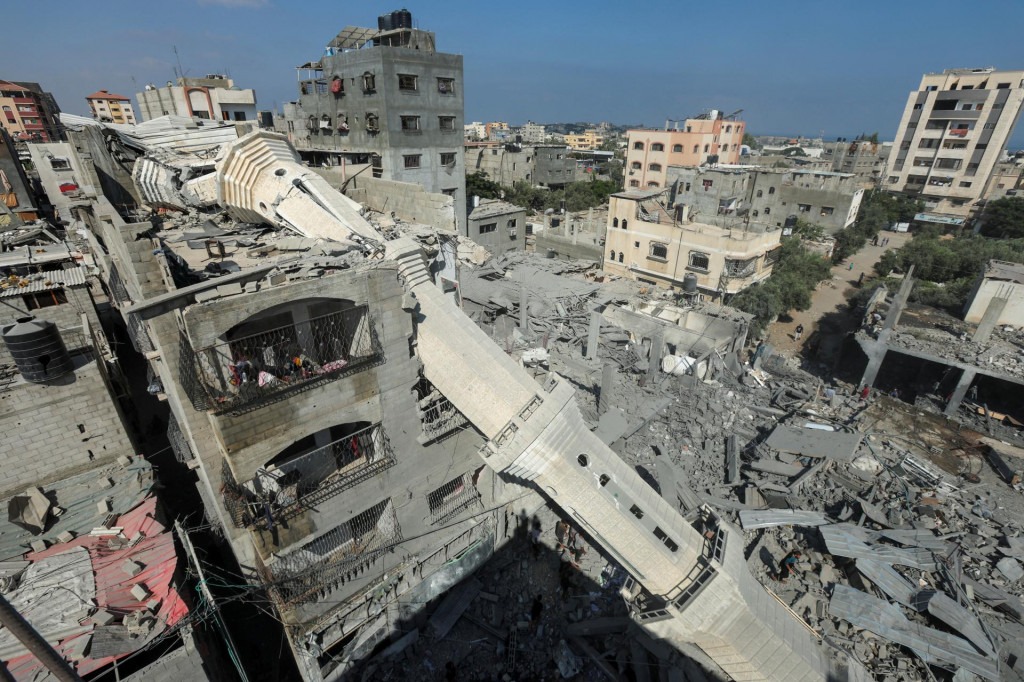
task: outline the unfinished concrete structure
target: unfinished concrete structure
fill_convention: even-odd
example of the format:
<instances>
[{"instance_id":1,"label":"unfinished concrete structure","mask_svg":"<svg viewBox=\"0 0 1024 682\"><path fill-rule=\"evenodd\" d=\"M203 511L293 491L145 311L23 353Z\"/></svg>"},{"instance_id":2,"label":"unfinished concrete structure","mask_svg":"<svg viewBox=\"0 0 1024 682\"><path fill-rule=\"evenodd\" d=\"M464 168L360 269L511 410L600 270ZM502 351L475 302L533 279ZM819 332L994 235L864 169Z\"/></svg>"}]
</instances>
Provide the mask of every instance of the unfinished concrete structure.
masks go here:
<instances>
[{"instance_id":1,"label":"unfinished concrete structure","mask_svg":"<svg viewBox=\"0 0 1024 682\"><path fill-rule=\"evenodd\" d=\"M833 233L852 224L857 217L865 189L854 174L827 171L780 170L749 166L709 168L673 167L668 170L668 183L674 205L686 205L697 220L722 220L726 224L781 228L798 219L824 228L826 232Z\"/></svg>"},{"instance_id":2,"label":"unfinished concrete structure","mask_svg":"<svg viewBox=\"0 0 1024 682\"><path fill-rule=\"evenodd\" d=\"M501 185L510 187L519 182L525 182L537 187L557 188L577 180L577 161L572 158L564 145L529 145L516 143L470 142L465 145L467 172L485 172L488 178Z\"/></svg>"},{"instance_id":3,"label":"unfinished concrete structure","mask_svg":"<svg viewBox=\"0 0 1024 682\"><path fill-rule=\"evenodd\" d=\"M380 233L339 195L330 196L294 165L294 154L274 135L259 131L220 146L215 165L183 184L173 176L138 189L143 196L201 206L208 182L216 188L218 219L127 223L101 194L84 214L100 267L130 328L135 328L172 409L179 457L194 463L209 512L219 519L238 558L269 586L305 679L336 679L421 605L473 570L509 533L511 515L546 496L632 575L623 593L638 625L672 644L694 643L735 679L820 680L830 676L828 656L798 621L748 574L737 530L708 509L684 518L584 424L570 383L552 372L540 383L506 354L453 302L451 291L431 275L442 249L393 231Z\"/></svg>"},{"instance_id":4,"label":"unfinished concrete structure","mask_svg":"<svg viewBox=\"0 0 1024 682\"><path fill-rule=\"evenodd\" d=\"M235 85L232 79L223 74L208 74L202 78L178 78L175 84L169 80L164 88L148 84L143 91L136 94L142 121L149 121L166 116L182 116L202 119L233 122L256 122L256 95L252 88L243 89ZM113 122L120 123L115 117Z\"/></svg>"},{"instance_id":5,"label":"unfinished concrete structure","mask_svg":"<svg viewBox=\"0 0 1024 682\"><path fill-rule=\"evenodd\" d=\"M496 199L488 200L484 199L468 214L468 234L473 240L493 253L499 254L509 250L521 250L525 248L526 209Z\"/></svg>"},{"instance_id":6,"label":"unfinished concrete structure","mask_svg":"<svg viewBox=\"0 0 1024 682\"><path fill-rule=\"evenodd\" d=\"M284 118L275 124L305 157L331 165L370 164L367 172L376 178L419 184L428 192L453 196L459 232L465 234L465 169L463 148L464 96L462 55L437 52L434 33L411 28L411 17L408 25L387 30L346 26L328 45L324 56L297 67L299 99L284 105Z\"/></svg>"}]
</instances>

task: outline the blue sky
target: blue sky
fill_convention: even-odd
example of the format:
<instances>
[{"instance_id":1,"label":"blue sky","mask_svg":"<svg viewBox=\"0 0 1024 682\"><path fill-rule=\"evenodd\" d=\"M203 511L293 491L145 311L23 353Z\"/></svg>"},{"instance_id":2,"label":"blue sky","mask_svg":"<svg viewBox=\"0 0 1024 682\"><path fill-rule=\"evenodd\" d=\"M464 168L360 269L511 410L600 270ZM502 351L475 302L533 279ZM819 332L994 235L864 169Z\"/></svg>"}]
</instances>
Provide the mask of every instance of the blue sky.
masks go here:
<instances>
[{"instance_id":1,"label":"blue sky","mask_svg":"<svg viewBox=\"0 0 1024 682\"><path fill-rule=\"evenodd\" d=\"M716 107L728 113L740 108L752 134L824 134L826 139L878 131L884 140L893 138L908 92L916 87L923 73L957 67L1024 68L1019 32L1024 23L1024 3L1020 0L945 1L737 0L730 2L605 1L569 2L451 0L407 5L418 27L436 32L439 50L465 55L466 120L602 121L654 125ZM41 81L67 112L87 113L84 96L102 88L132 97L148 82L161 84L174 77L175 44L188 76L228 70L239 86L256 88L259 108L272 108L296 97L294 66L318 57L329 40L346 24L376 26L376 16L399 5L339 0L193 0L72 2L40 0L10 4L2 10L6 29L0 79ZM1010 146L1024 148L1024 127L1019 127Z\"/></svg>"}]
</instances>

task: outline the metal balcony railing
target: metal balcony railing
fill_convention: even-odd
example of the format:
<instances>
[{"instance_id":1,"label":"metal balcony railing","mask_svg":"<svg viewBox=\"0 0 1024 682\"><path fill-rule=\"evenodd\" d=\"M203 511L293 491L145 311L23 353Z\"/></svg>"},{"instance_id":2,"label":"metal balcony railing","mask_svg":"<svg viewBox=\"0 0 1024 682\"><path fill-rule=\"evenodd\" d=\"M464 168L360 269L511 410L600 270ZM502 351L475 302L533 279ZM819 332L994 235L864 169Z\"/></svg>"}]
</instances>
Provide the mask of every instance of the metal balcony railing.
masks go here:
<instances>
[{"instance_id":1,"label":"metal balcony railing","mask_svg":"<svg viewBox=\"0 0 1024 682\"><path fill-rule=\"evenodd\" d=\"M423 376L414 388L417 400L417 408L421 424L422 431L420 439L424 444L438 441L466 427L469 423L465 416Z\"/></svg>"},{"instance_id":2,"label":"metal balcony railing","mask_svg":"<svg viewBox=\"0 0 1024 682\"><path fill-rule=\"evenodd\" d=\"M393 466L395 462L393 451L384 429L377 424L343 437L316 449L287 460L270 469L260 470L253 479L242 484L235 483L225 462L224 501L230 515L236 526L268 531L273 525L284 522L318 505L322 502Z\"/></svg>"},{"instance_id":3,"label":"metal balcony railing","mask_svg":"<svg viewBox=\"0 0 1024 682\"><path fill-rule=\"evenodd\" d=\"M361 306L315 318L309 321L237 338L196 351L182 334L181 380L197 410L213 409L217 413L240 412L256 408L283 398L288 394L334 380L379 364L384 358L368 307Z\"/></svg>"},{"instance_id":4,"label":"metal balcony railing","mask_svg":"<svg viewBox=\"0 0 1024 682\"><path fill-rule=\"evenodd\" d=\"M476 488L472 474L466 473L448 482L428 495L428 505L430 512L430 525L439 525L453 518L465 510L478 505L482 506L480 494Z\"/></svg>"},{"instance_id":5,"label":"metal balcony railing","mask_svg":"<svg viewBox=\"0 0 1024 682\"><path fill-rule=\"evenodd\" d=\"M362 575L379 556L402 541L402 533L390 498L377 504L289 554L280 557L260 570L261 578L270 585L270 594L283 608L321 599L339 586Z\"/></svg>"}]
</instances>

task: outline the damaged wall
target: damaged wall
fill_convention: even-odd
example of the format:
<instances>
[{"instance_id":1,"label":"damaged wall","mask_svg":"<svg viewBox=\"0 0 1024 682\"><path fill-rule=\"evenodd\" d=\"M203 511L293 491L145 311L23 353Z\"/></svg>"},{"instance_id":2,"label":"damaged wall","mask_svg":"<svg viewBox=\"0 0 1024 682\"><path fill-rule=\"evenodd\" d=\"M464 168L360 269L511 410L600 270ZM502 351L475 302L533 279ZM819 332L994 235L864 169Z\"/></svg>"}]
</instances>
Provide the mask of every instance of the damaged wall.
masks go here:
<instances>
[{"instance_id":1,"label":"damaged wall","mask_svg":"<svg viewBox=\"0 0 1024 682\"><path fill-rule=\"evenodd\" d=\"M371 177L365 172L350 178L345 193L348 197L377 211L387 215L394 212L397 217L405 221L424 223L444 230L457 231L455 204L455 198L444 194L428 192L423 186L417 184ZM340 190L345 181L340 169L336 168L311 168Z\"/></svg>"}]
</instances>

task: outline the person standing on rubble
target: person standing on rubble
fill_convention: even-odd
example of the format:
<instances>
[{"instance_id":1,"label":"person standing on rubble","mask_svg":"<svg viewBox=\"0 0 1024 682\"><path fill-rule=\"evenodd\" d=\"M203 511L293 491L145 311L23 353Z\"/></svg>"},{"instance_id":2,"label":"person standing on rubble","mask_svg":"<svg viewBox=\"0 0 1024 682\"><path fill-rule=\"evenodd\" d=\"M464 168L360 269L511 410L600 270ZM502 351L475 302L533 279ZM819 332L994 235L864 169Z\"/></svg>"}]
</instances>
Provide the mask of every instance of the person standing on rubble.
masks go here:
<instances>
[{"instance_id":1,"label":"person standing on rubble","mask_svg":"<svg viewBox=\"0 0 1024 682\"><path fill-rule=\"evenodd\" d=\"M977 402L978 398L978 390L977 385L972 384L968 390L968 398L973 402Z\"/></svg>"},{"instance_id":2,"label":"person standing on rubble","mask_svg":"<svg viewBox=\"0 0 1024 682\"><path fill-rule=\"evenodd\" d=\"M870 386L866 384L862 388L860 394L860 401L866 401L870 393Z\"/></svg>"},{"instance_id":3,"label":"person standing on rubble","mask_svg":"<svg viewBox=\"0 0 1024 682\"><path fill-rule=\"evenodd\" d=\"M569 523L559 519L555 526L555 532L557 545L557 549L561 554L566 548L566 544L568 540L569 529L570 529Z\"/></svg>"},{"instance_id":4,"label":"person standing on rubble","mask_svg":"<svg viewBox=\"0 0 1024 682\"><path fill-rule=\"evenodd\" d=\"M804 329L803 324L798 324L795 329L794 340L798 341L801 339Z\"/></svg>"},{"instance_id":5,"label":"person standing on rubble","mask_svg":"<svg viewBox=\"0 0 1024 682\"><path fill-rule=\"evenodd\" d=\"M802 556L802 554L794 550L788 553L782 560L780 563L780 569L778 574L772 574L772 578L784 584L791 574L794 566Z\"/></svg>"}]
</instances>

